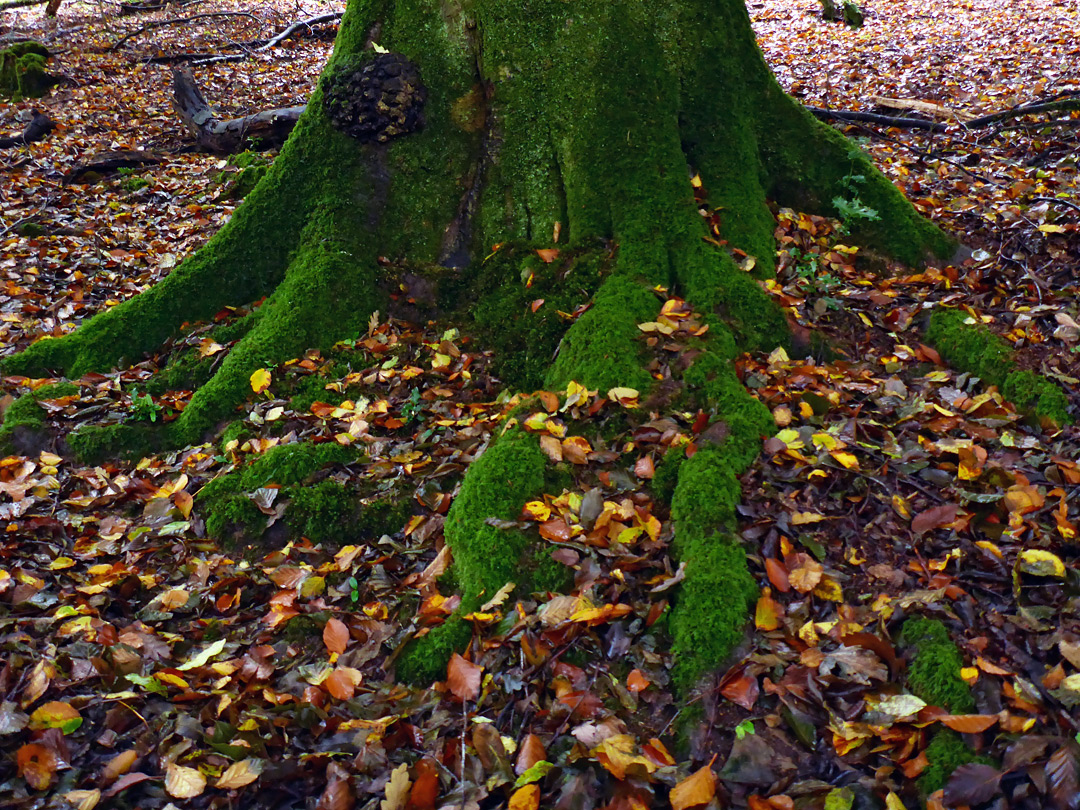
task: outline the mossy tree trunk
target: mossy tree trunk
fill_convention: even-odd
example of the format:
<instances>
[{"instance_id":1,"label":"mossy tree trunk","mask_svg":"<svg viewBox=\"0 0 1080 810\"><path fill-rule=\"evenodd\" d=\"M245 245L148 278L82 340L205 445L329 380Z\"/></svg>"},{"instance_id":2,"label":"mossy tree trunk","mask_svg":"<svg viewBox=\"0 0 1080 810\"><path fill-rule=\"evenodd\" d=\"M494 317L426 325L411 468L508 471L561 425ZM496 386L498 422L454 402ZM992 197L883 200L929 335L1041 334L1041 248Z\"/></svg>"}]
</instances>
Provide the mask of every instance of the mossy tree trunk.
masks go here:
<instances>
[{"instance_id":1,"label":"mossy tree trunk","mask_svg":"<svg viewBox=\"0 0 1080 810\"><path fill-rule=\"evenodd\" d=\"M386 314L385 280L393 267L444 267L469 279L496 242L548 247L577 248L583 258L618 249L590 310L570 327L543 382L554 389L572 380L603 390L619 384L646 389L651 381L635 350L636 323L656 317L655 284L673 288L711 319L710 346L687 376L733 428L729 441L684 463L673 499L678 549L689 562L682 604L704 599L710 611L743 613L753 582L741 574L726 582L731 546L711 541L731 519L738 494L736 474L752 459L772 419L740 387L729 363L739 349L770 349L786 341L785 319L755 282L725 251L709 243L689 178L697 172L721 214L726 242L756 258L756 276L772 272L774 223L765 200L827 215L860 175L859 198L881 216L857 234L862 243L911 263L951 254L953 241L918 216L899 192L835 131L819 123L781 91L762 58L741 0L425 0L350 0L331 61L294 132L269 172L216 237L154 288L94 318L70 336L40 342L2 364L6 373L59 372L70 377L136 360L177 333L183 323L208 319L223 308L267 298L239 329L243 336L172 427L171 443L197 442L246 397L251 371L356 334L376 308ZM503 542L486 517L514 518L524 499L543 484L543 459L529 435L511 430L471 469L446 528L468 604L506 584L519 560L492 549ZM702 658L691 670L698 671L731 647L732 637L718 640L690 613L672 618L678 648ZM441 635L447 645L461 639L453 626Z\"/></svg>"}]
</instances>

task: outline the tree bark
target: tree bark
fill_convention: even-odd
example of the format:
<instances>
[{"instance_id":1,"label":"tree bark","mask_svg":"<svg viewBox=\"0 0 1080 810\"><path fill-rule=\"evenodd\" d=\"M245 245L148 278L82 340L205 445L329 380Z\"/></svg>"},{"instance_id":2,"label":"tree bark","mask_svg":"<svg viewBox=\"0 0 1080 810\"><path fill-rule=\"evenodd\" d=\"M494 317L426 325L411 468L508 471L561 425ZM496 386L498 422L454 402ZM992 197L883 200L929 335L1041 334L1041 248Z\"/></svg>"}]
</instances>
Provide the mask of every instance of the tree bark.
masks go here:
<instances>
[{"instance_id":1,"label":"tree bark","mask_svg":"<svg viewBox=\"0 0 1080 810\"><path fill-rule=\"evenodd\" d=\"M338 32L335 52L295 129L269 172L215 238L152 289L93 318L72 335L40 342L0 365L5 374L57 371L73 376L140 359L191 321L211 319L220 309L267 298L247 321L242 336L167 432L173 445L199 441L249 394L252 371L361 332L372 311L388 312L387 280L406 269L458 274L474 314L539 269L533 249L558 247L567 252L558 276L573 286L588 266L602 278L588 310L560 335L554 363L545 358L521 387L564 391L571 381L604 391L620 385L648 392L654 381L639 357L637 324L657 317L656 285L675 289L709 320L708 338L683 379L730 430L722 444L706 447L682 464L672 502L676 550L688 567L670 622L683 685L719 663L737 642L754 588L742 550L732 537L740 471L756 456L772 417L738 382L731 361L740 350L769 350L788 341L784 315L732 256L731 248L755 257L758 278L774 271L774 223L767 201L833 216L856 183L859 200L879 216L849 224L859 242L911 263L951 256L957 243L920 217L895 187L840 135L784 94L761 58L742 0L477 0L467 10L429 0L351 0ZM445 525L467 613L510 581L529 592L527 554L540 554L488 520L512 518L545 481L546 462L533 433L508 429L469 471ZM446 655L469 639L468 623L458 618L435 629L398 659L399 676L418 681L443 675ZM722 247L708 237L690 182L697 174L722 216ZM525 313L505 319L493 332L510 341L530 334Z\"/></svg>"}]
</instances>

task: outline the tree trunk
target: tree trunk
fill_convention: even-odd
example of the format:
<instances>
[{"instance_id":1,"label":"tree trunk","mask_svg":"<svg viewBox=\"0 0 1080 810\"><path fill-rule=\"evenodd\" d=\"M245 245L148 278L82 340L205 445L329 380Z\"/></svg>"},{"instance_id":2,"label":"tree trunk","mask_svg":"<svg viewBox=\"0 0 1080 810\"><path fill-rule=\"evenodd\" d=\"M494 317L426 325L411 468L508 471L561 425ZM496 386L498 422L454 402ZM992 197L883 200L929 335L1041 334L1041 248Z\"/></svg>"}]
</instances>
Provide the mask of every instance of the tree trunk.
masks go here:
<instances>
[{"instance_id":1,"label":"tree trunk","mask_svg":"<svg viewBox=\"0 0 1080 810\"><path fill-rule=\"evenodd\" d=\"M837 215L836 199L854 194L879 217L851 223L860 242L910 263L949 256L957 245L917 213L867 158L783 93L760 56L741 0L477 0L468 8L422 0L350 0L330 61L298 124L269 173L216 237L154 288L95 317L70 336L41 341L2 364L5 374L58 370L71 377L141 359L189 322L210 319L220 309L267 298L243 325L242 337L170 429L169 444L196 443L248 395L252 371L356 334L375 310L386 312L403 267L436 280L452 273L468 287L477 312L536 265L534 253L505 247L484 264L495 243L542 248L563 247L566 273L577 266L601 266L603 279L588 310L562 336L555 362L521 353L539 372L520 383L562 391L571 380L604 391L617 385L647 390L653 381L639 360L637 323L656 318L655 284L675 289L710 320L708 340L684 379L731 429L726 441L704 448L681 465L672 504L677 550L688 567L670 623L685 683L721 660L738 640L753 586L740 548L730 539L740 471L755 457L772 418L740 385L729 362L740 349L771 349L788 341L784 315L728 252L732 247L755 257L754 275L766 278L774 268L773 219L765 200L807 211ZM488 518L515 519L524 501L544 485L546 461L534 436L519 427L507 430L470 469L445 525L467 613L510 581L529 592L524 557L538 553L513 540L514 533L488 525ZM452 619L399 658L399 675L416 680L438 676L449 651L469 639L468 623ZM709 243L690 180L696 172L721 212L724 247ZM525 335L526 323L511 321L502 330Z\"/></svg>"}]
</instances>

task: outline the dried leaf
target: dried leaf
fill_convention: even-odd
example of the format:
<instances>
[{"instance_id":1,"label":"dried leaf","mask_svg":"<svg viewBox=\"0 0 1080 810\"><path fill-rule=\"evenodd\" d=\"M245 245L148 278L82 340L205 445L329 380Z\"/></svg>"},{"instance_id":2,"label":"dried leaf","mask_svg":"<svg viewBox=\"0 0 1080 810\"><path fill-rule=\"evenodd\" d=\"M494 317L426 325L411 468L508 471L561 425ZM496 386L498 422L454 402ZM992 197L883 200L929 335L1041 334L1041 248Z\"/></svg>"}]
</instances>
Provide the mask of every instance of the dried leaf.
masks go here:
<instances>
[{"instance_id":1,"label":"dried leaf","mask_svg":"<svg viewBox=\"0 0 1080 810\"><path fill-rule=\"evenodd\" d=\"M980 733L988 729L998 722L998 715L946 715L938 718L947 727L961 733Z\"/></svg>"},{"instance_id":2,"label":"dried leaf","mask_svg":"<svg viewBox=\"0 0 1080 810\"><path fill-rule=\"evenodd\" d=\"M953 522L956 518L958 507L955 503L947 503L926 510L914 516L911 525L912 530L918 534L923 534L934 529L945 526Z\"/></svg>"},{"instance_id":3,"label":"dried leaf","mask_svg":"<svg viewBox=\"0 0 1080 810\"><path fill-rule=\"evenodd\" d=\"M1070 744L1065 744L1052 754L1047 763L1045 769L1050 796L1058 809L1065 810L1075 810L1080 804L1080 764L1077 759L1076 749Z\"/></svg>"},{"instance_id":4,"label":"dried leaf","mask_svg":"<svg viewBox=\"0 0 1080 810\"><path fill-rule=\"evenodd\" d=\"M48 788L59 764L58 759L53 750L39 743L26 743L18 749L16 756L17 773L35 790L44 790Z\"/></svg>"},{"instance_id":5,"label":"dried leaf","mask_svg":"<svg viewBox=\"0 0 1080 810\"><path fill-rule=\"evenodd\" d=\"M405 762L393 769L385 788L386 798L380 802L381 810L403 810L408 800L411 782L408 772L408 766Z\"/></svg>"},{"instance_id":6,"label":"dried leaf","mask_svg":"<svg viewBox=\"0 0 1080 810\"><path fill-rule=\"evenodd\" d=\"M448 664L448 674L447 683L451 693L462 700L474 700L479 694L483 667L473 664L455 652Z\"/></svg>"},{"instance_id":7,"label":"dried leaf","mask_svg":"<svg viewBox=\"0 0 1080 810\"><path fill-rule=\"evenodd\" d=\"M175 798L187 799L197 797L206 789L206 779L201 772L193 768L170 763L166 768L165 786L168 793Z\"/></svg>"},{"instance_id":8,"label":"dried leaf","mask_svg":"<svg viewBox=\"0 0 1080 810\"><path fill-rule=\"evenodd\" d=\"M680 781L671 791L669 799L673 810L684 810L706 804L714 799L716 787L716 780L711 767L707 765Z\"/></svg>"},{"instance_id":9,"label":"dried leaf","mask_svg":"<svg viewBox=\"0 0 1080 810\"><path fill-rule=\"evenodd\" d=\"M540 801L540 789L538 785L534 784L529 784L517 789L511 797L509 805L509 810L538 810Z\"/></svg>"},{"instance_id":10,"label":"dried leaf","mask_svg":"<svg viewBox=\"0 0 1080 810\"><path fill-rule=\"evenodd\" d=\"M324 626L323 635L324 644L330 653L340 654L345 652L350 636L347 626L342 622L335 618L330 618Z\"/></svg>"},{"instance_id":11,"label":"dried leaf","mask_svg":"<svg viewBox=\"0 0 1080 810\"><path fill-rule=\"evenodd\" d=\"M214 787L221 789L237 789L253 783L259 776L263 769L264 761L248 758L239 762L233 763L218 779Z\"/></svg>"},{"instance_id":12,"label":"dried leaf","mask_svg":"<svg viewBox=\"0 0 1080 810\"><path fill-rule=\"evenodd\" d=\"M991 766L977 763L969 763L956 769L945 786L944 797L945 803L952 806L961 805L973 805L988 801L999 793L1000 787L1001 773Z\"/></svg>"},{"instance_id":13,"label":"dried leaf","mask_svg":"<svg viewBox=\"0 0 1080 810\"><path fill-rule=\"evenodd\" d=\"M408 810L432 810L438 798L440 788L439 777L439 769L436 761L429 757L425 757L416 763L414 767L414 777L408 800Z\"/></svg>"},{"instance_id":14,"label":"dried leaf","mask_svg":"<svg viewBox=\"0 0 1080 810\"><path fill-rule=\"evenodd\" d=\"M30 729L37 730L52 728L58 728L65 734L70 733L82 725L83 721L78 710L68 704L58 701L52 701L44 704L32 713L29 722Z\"/></svg>"},{"instance_id":15,"label":"dried leaf","mask_svg":"<svg viewBox=\"0 0 1080 810\"><path fill-rule=\"evenodd\" d=\"M272 381L272 375L266 368L261 368L250 374L250 382L252 390L257 394L266 390L270 385Z\"/></svg>"}]
</instances>

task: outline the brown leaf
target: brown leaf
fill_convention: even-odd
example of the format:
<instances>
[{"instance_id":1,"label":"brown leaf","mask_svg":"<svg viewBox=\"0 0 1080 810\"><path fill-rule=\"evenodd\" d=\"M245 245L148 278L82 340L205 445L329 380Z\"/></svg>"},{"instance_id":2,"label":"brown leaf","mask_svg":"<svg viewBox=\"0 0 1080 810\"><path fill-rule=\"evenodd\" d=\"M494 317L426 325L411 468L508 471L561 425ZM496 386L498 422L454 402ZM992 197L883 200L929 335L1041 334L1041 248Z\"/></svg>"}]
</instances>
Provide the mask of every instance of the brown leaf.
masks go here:
<instances>
[{"instance_id":1,"label":"brown leaf","mask_svg":"<svg viewBox=\"0 0 1080 810\"><path fill-rule=\"evenodd\" d=\"M1080 771L1075 748L1069 743L1059 748L1048 760L1045 769L1050 796L1058 810L1075 810L1080 804Z\"/></svg>"},{"instance_id":2,"label":"brown leaf","mask_svg":"<svg viewBox=\"0 0 1080 810\"><path fill-rule=\"evenodd\" d=\"M547 249L537 249L536 252L538 257L545 263L551 263L559 256L559 250L554 248L549 248Z\"/></svg>"},{"instance_id":3,"label":"brown leaf","mask_svg":"<svg viewBox=\"0 0 1080 810\"><path fill-rule=\"evenodd\" d=\"M447 683L450 690L455 696L462 700L474 700L479 694L483 667L473 664L455 652L448 664L448 674Z\"/></svg>"},{"instance_id":4,"label":"brown leaf","mask_svg":"<svg viewBox=\"0 0 1080 810\"><path fill-rule=\"evenodd\" d=\"M930 508L914 516L911 525L912 530L918 534L922 534L932 530L952 523L956 518L958 508L956 504L950 503Z\"/></svg>"},{"instance_id":5,"label":"brown leaf","mask_svg":"<svg viewBox=\"0 0 1080 810\"><path fill-rule=\"evenodd\" d=\"M645 454L634 464L634 474L640 479L653 479L655 472L654 465L651 456Z\"/></svg>"},{"instance_id":6,"label":"brown leaf","mask_svg":"<svg viewBox=\"0 0 1080 810\"><path fill-rule=\"evenodd\" d=\"M548 521L540 525L539 532L541 536L545 539L556 542L566 542L570 540L572 532L570 528L562 518L557 518Z\"/></svg>"},{"instance_id":7,"label":"brown leaf","mask_svg":"<svg viewBox=\"0 0 1080 810\"><path fill-rule=\"evenodd\" d=\"M673 810L681 810L706 804L715 797L716 780L711 768L707 765L680 781L671 791L669 798Z\"/></svg>"},{"instance_id":8,"label":"brown leaf","mask_svg":"<svg viewBox=\"0 0 1080 810\"><path fill-rule=\"evenodd\" d=\"M973 805L988 801L999 793L1001 773L991 766L977 763L970 763L959 767L953 773L945 787L944 798L947 805Z\"/></svg>"},{"instance_id":9,"label":"brown leaf","mask_svg":"<svg viewBox=\"0 0 1080 810\"><path fill-rule=\"evenodd\" d=\"M355 803L354 794L349 773L340 763L332 762L326 767L327 784L316 806L316 810L351 810ZM400 768L408 768L403 763Z\"/></svg>"},{"instance_id":10,"label":"brown leaf","mask_svg":"<svg viewBox=\"0 0 1080 810\"><path fill-rule=\"evenodd\" d=\"M393 769L385 787L386 798L380 802L381 810L402 810L405 806L409 796L411 780L409 776L407 763L403 763Z\"/></svg>"},{"instance_id":11,"label":"brown leaf","mask_svg":"<svg viewBox=\"0 0 1080 810\"><path fill-rule=\"evenodd\" d=\"M728 699L749 711L753 708L759 693L759 687L756 677L749 676L743 671L736 677L732 678L722 685L721 694Z\"/></svg>"},{"instance_id":12,"label":"brown leaf","mask_svg":"<svg viewBox=\"0 0 1080 810\"><path fill-rule=\"evenodd\" d=\"M537 735L531 733L526 735L520 746L514 768L515 774L520 775L537 763L546 759L546 751L543 742Z\"/></svg>"},{"instance_id":13,"label":"brown leaf","mask_svg":"<svg viewBox=\"0 0 1080 810\"><path fill-rule=\"evenodd\" d=\"M105 786L109 785L119 777L127 773L134 765L138 759L138 754L133 748L118 754L111 758L104 769L101 779L101 784Z\"/></svg>"},{"instance_id":14,"label":"brown leaf","mask_svg":"<svg viewBox=\"0 0 1080 810\"><path fill-rule=\"evenodd\" d=\"M330 618L324 627L323 638L325 644L329 652L340 654L344 652L347 646L349 638L349 631L345 624L336 618Z\"/></svg>"}]
</instances>

